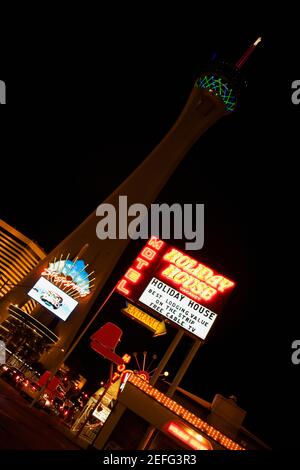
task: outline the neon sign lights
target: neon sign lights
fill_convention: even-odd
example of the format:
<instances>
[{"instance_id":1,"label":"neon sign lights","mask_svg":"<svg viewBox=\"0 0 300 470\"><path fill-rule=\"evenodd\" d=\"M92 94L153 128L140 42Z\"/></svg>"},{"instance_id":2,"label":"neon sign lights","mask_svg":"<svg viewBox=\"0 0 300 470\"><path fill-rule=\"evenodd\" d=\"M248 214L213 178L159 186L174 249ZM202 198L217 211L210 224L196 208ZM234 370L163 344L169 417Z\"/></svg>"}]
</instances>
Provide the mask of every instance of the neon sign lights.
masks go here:
<instances>
[{"instance_id":1,"label":"neon sign lights","mask_svg":"<svg viewBox=\"0 0 300 470\"><path fill-rule=\"evenodd\" d=\"M154 260L158 253L166 243L153 236L148 242L145 248L141 252L134 262L132 266L128 269L124 276L118 284L116 289L122 294L126 296L130 295L131 291L130 287L135 284L142 279L144 272L148 271L149 266Z\"/></svg>"},{"instance_id":2,"label":"neon sign lights","mask_svg":"<svg viewBox=\"0 0 300 470\"><path fill-rule=\"evenodd\" d=\"M95 278L90 279L90 277L94 271L88 274L86 270L87 265L85 265L84 261L76 259L73 261L68 259L69 254L66 259L62 259L62 254L59 260L54 259L43 271L41 275L46 278L52 283L75 299L87 296L90 292L91 288L93 287L92 282Z\"/></svg>"},{"instance_id":3,"label":"neon sign lights","mask_svg":"<svg viewBox=\"0 0 300 470\"><path fill-rule=\"evenodd\" d=\"M168 246L164 241L160 240L156 237L151 237L147 244L139 254L117 285L116 290L128 299L133 301L137 301L146 287L151 278L157 278L181 292L191 299L201 303L208 307L217 305L217 309L214 308L214 312L219 313L220 309L218 305L223 303L225 299L235 286L234 282L175 248Z\"/></svg>"},{"instance_id":4,"label":"neon sign lights","mask_svg":"<svg viewBox=\"0 0 300 470\"><path fill-rule=\"evenodd\" d=\"M212 439L217 442L223 447L229 450L245 450L244 448L197 416L184 407L149 384L140 378L133 374L128 378L128 382L140 389L140 390L159 403L190 424L197 429L198 429Z\"/></svg>"},{"instance_id":5,"label":"neon sign lights","mask_svg":"<svg viewBox=\"0 0 300 470\"><path fill-rule=\"evenodd\" d=\"M237 98L236 91L231 87L229 83L225 81L223 77L212 75L214 74L208 74L206 75L202 75L195 83L195 88L200 88L207 89L215 95L219 97L224 103L226 110L229 112L233 111L237 106Z\"/></svg>"},{"instance_id":6,"label":"neon sign lights","mask_svg":"<svg viewBox=\"0 0 300 470\"><path fill-rule=\"evenodd\" d=\"M205 340L217 316L221 311L226 299L234 287L235 283L214 270L178 250L168 245L163 241L153 236L142 250L116 286L116 291L132 302L132 310L140 306L143 311L146 306L150 312L155 312L200 339ZM138 321L143 318L139 315L134 315ZM146 311L144 317L148 316Z\"/></svg>"},{"instance_id":7,"label":"neon sign lights","mask_svg":"<svg viewBox=\"0 0 300 470\"><path fill-rule=\"evenodd\" d=\"M195 431L182 423L178 421L171 421L164 426L164 430L175 437L179 440L184 443L189 447L195 450L214 450L209 440L205 438L200 434Z\"/></svg>"},{"instance_id":8,"label":"neon sign lights","mask_svg":"<svg viewBox=\"0 0 300 470\"><path fill-rule=\"evenodd\" d=\"M127 308L120 310L131 318L136 320L136 321L150 330L154 333L154 337L159 336L166 334L166 329L164 321L161 321L151 316L135 306L129 303L128 302Z\"/></svg>"},{"instance_id":9,"label":"neon sign lights","mask_svg":"<svg viewBox=\"0 0 300 470\"><path fill-rule=\"evenodd\" d=\"M171 263L161 271L161 276L179 288L179 290L199 301L202 300L206 301L210 300L219 293L223 293L226 290L234 287L234 282L220 275L214 273L214 271L179 251L177 249L171 248L164 257L163 259Z\"/></svg>"},{"instance_id":10,"label":"neon sign lights","mask_svg":"<svg viewBox=\"0 0 300 470\"><path fill-rule=\"evenodd\" d=\"M126 364L130 363L131 357L129 354L126 354L122 356L123 363L118 365L117 367L117 371L115 371L111 379L111 383L115 383L125 372L132 372L127 370L126 369Z\"/></svg>"}]
</instances>

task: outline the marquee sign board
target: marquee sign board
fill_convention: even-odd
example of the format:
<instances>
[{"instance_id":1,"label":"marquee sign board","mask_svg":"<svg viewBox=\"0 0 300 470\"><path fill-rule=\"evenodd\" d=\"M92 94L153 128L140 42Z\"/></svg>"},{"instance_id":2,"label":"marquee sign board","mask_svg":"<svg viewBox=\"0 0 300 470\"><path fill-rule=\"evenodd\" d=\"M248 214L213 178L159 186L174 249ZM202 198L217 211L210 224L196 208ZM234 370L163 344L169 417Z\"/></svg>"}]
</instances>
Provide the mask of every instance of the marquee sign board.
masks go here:
<instances>
[{"instance_id":1,"label":"marquee sign board","mask_svg":"<svg viewBox=\"0 0 300 470\"><path fill-rule=\"evenodd\" d=\"M156 278L152 278L152 279L144 291L139 300L146 305L159 313L179 326L192 333L198 337L204 340L208 333L217 316L215 313L176 290Z\"/></svg>"},{"instance_id":2,"label":"marquee sign board","mask_svg":"<svg viewBox=\"0 0 300 470\"><path fill-rule=\"evenodd\" d=\"M139 305L145 305L152 311L157 313L201 339L205 339L218 314L220 313L225 302L235 286L234 282L219 273L155 237L151 238L117 285L116 290L127 299Z\"/></svg>"}]
</instances>

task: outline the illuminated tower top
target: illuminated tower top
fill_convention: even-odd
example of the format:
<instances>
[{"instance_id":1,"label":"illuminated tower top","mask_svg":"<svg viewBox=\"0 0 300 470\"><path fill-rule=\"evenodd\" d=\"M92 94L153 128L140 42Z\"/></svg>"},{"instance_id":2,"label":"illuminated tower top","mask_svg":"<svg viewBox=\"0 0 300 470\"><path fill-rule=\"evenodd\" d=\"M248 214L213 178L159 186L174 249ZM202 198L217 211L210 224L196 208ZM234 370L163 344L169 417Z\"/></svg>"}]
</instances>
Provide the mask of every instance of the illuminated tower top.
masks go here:
<instances>
[{"instance_id":1,"label":"illuminated tower top","mask_svg":"<svg viewBox=\"0 0 300 470\"><path fill-rule=\"evenodd\" d=\"M201 74L195 83L195 87L205 89L216 96L223 101L227 112L231 112L236 109L238 102L238 97L241 79L240 72L241 67L243 66L258 45L262 41L260 36L246 51L233 67L233 65L222 62L216 64L213 71L210 66L210 72Z\"/></svg>"}]
</instances>

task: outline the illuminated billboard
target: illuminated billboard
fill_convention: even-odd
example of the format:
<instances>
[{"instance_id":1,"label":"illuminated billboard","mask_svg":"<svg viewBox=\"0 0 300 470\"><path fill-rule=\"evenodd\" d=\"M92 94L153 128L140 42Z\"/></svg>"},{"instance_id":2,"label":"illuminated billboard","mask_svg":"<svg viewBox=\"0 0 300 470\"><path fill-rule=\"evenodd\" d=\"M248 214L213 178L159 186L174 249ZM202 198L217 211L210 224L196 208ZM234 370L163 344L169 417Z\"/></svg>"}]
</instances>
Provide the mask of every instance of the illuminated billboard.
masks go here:
<instances>
[{"instance_id":1,"label":"illuminated billboard","mask_svg":"<svg viewBox=\"0 0 300 470\"><path fill-rule=\"evenodd\" d=\"M78 302L68 295L63 291L43 277L41 277L36 283L33 287L28 293L29 296L60 318L65 321L74 309L78 303Z\"/></svg>"},{"instance_id":2,"label":"illuminated billboard","mask_svg":"<svg viewBox=\"0 0 300 470\"><path fill-rule=\"evenodd\" d=\"M126 298L136 304L145 306L152 311L164 317L190 333L204 340L218 315L221 311L229 295L233 290L235 283L223 275L155 237L151 238L139 254L117 285L116 290Z\"/></svg>"}]
</instances>

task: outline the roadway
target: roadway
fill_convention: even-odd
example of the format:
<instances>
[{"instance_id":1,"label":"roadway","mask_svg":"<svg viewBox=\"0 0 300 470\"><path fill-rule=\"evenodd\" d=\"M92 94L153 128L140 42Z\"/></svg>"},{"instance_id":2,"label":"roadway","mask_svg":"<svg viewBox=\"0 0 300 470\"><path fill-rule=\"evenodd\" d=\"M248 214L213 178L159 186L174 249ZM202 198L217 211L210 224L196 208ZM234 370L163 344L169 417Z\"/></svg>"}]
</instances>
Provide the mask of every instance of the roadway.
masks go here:
<instances>
[{"instance_id":1,"label":"roadway","mask_svg":"<svg viewBox=\"0 0 300 470\"><path fill-rule=\"evenodd\" d=\"M29 407L29 403L10 385L0 379L0 449L13 450L80 450L80 447L75 444L57 429L59 425L58 419L45 413L44 411Z\"/></svg>"}]
</instances>

